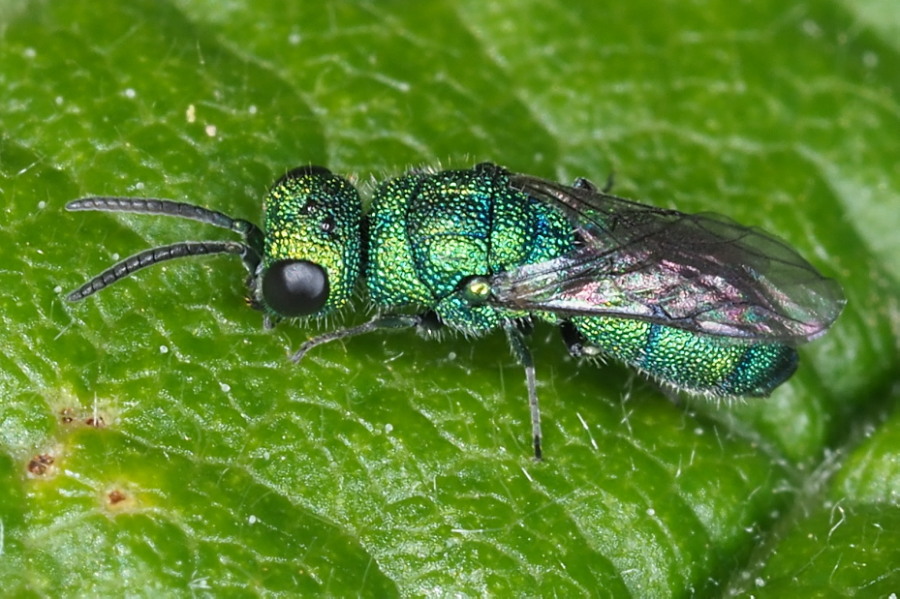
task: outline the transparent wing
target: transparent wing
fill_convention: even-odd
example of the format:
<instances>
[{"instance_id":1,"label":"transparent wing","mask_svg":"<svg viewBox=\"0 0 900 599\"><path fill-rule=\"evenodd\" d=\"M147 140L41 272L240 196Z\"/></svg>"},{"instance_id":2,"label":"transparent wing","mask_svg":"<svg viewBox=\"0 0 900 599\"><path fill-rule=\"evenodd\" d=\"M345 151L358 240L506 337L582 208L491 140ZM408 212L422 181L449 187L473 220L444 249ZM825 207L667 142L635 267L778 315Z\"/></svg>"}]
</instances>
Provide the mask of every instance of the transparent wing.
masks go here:
<instances>
[{"instance_id":1,"label":"transparent wing","mask_svg":"<svg viewBox=\"0 0 900 599\"><path fill-rule=\"evenodd\" d=\"M525 175L511 175L511 186L563 210L574 224L577 240L576 249L560 258L507 271L492 277L492 304L513 309L548 311L562 315L599 315L640 319L715 336L794 343L805 342L823 333L836 319L845 302L839 283L824 277L786 243L760 230L739 225L725 217L713 214L689 214L660 209L608 195L588 186L573 187Z\"/></svg>"}]
</instances>

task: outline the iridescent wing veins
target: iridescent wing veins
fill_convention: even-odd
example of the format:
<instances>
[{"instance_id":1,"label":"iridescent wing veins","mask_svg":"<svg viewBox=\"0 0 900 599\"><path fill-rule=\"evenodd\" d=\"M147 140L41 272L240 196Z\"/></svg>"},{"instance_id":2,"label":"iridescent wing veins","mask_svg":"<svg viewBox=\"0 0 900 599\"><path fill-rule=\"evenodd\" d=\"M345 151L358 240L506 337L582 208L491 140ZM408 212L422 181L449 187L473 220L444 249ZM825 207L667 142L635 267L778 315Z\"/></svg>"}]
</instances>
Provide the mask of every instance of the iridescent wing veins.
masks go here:
<instances>
[{"instance_id":1,"label":"iridescent wing veins","mask_svg":"<svg viewBox=\"0 0 900 599\"><path fill-rule=\"evenodd\" d=\"M772 342L801 343L822 334L836 319L845 302L839 283L825 277L784 242L760 230L739 225L725 217L713 214L686 214L636 203L585 187L573 187L526 175L511 175L511 186L564 211L573 223L578 243L573 251L559 258L499 273L492 278L492 304L509 309L552 312L564 316L606 316L639 319L715 336Z\"/></svg>"}]
</instances>

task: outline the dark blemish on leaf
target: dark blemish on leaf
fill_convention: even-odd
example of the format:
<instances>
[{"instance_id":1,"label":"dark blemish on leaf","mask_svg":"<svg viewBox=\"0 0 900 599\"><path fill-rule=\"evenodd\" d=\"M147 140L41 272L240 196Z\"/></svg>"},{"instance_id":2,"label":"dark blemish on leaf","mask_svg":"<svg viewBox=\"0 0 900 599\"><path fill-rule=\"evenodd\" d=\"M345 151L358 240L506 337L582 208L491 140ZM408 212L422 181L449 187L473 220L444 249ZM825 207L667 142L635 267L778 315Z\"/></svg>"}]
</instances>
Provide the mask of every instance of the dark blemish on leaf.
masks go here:
<instances>
[{"instance_id":1,"label":"dark blemish on leaf","mask_svg":"<svg viewBox=\"0 0 900 599\"><path fill-rule=\"evenodd\" d=\"M96 428L105 428L106 426L105 421L102 416L98 416L94 417L90 417L85 420L85 425Z\"/></svg>"},{"instance_id":2,"label":"dark blemish on leaf","mask_svg":"<svg viewBox=\"0 0 900 599\"><path fill-rule=\"evenodd\" d=\"M54 457L48 454L39 454L30 460L27 467L30 474L34 476L44 476L55 461Z\"/></svg>"},{"instance_id":3,"label":"dark blemish on leaf","mask_svg":"<svg viewBox=\"0 0 900 599\"><path fill-rule=\"evenodd\" d=\"M74 414L74 410L70 408L64 408L59 412L60 418L60 422L64 424L71 424L75 419Z\"/></svg>"}]
</instances>

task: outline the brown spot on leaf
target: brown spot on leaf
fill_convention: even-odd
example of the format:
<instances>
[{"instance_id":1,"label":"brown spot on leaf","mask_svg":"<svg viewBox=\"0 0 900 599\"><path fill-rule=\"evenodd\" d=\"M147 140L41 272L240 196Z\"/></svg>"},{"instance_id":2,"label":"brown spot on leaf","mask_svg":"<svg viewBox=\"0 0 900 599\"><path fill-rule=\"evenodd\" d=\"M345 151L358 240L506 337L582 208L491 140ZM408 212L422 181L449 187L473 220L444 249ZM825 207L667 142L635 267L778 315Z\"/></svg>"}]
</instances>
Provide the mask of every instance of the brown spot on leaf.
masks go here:
<instances>
[{"instance_id":1,"label":"brown spot on leaf","mask_svg":"<svg viewBox=\"0 0 900 599\"><path fill-rule=\"evenodd\" d=\"M45 475L55 461L52 455L46 454L39 454L31 459L28 464L28 471L34 476L41 476Z\"/></svg>"},{"instance_id":2,"label":"brown spot on leaf","mask_svg":"<svg viewBox=\"0 0 900 599\"><path fill-rule=\"evenodd\" d=\"M107 499L111 505L114 505L122 502L127 499L127 495L122 491L118 489L114 489L108 493Z\"/></svg>"},{"instance_id":3,"label":"brown spot on leaf","mask_svg":"<svg viewBox=\"0 0 900 599\"><path fill-rule=\"evenodd\" d=\"M118 514L132 511L138 508L138 496L136 492L130 489L128 484L119 483L114 486L108 487L100 497L107 514Z\"/></svg>"},{"instance_id":4,"label":"brown spot on leaf","mask_svg":"<svg viewBox=\"0 0 900 599\"><path fill-rule=\"evenodd\" d=\"M94 416L86 419L84 423L88 426L96 428L105 428L106 424L104 418L101 416Z\"/></svg>"}]
</instances>

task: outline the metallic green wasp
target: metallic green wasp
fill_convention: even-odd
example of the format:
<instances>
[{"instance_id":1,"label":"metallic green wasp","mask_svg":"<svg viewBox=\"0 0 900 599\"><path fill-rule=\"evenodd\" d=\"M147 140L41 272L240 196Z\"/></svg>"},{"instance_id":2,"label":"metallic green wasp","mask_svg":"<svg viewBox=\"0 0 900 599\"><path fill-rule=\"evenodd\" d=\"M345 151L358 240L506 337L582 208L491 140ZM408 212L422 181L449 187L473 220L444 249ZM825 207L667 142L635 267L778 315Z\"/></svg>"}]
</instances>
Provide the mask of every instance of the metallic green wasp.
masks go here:
<instances>
[{"instance_id":1,"label":"metallic green wasp","mask_svg":"<svg viewBox=\"0 0 900 599\"><path fill-rule=\"evenodd\" d=\"M534 320L558 325L571 355L618 359L675 389L715 396L764 396L790 377L798 365L796 346L822 335L837 318L845 302L839 283L822 276L792 248L773 236L714 214L690 214L656 208L613 196L580 178L571 186L509 171L487 162L471 169L410 173L377 185L367 213L351 182L321 167L302 167L289 172L273 185L266 200L264 227L191 204L156 199L91 197L68 203L67 209L133 212L174 216L200 221L240 233L242 241L185 241L148 250L124 259L67 296L76 302L147 266L179 257L223 253L239 255L249 273L246 283L249 304L264 313L267 327L287 318L325 316L347 305L361 278L378 316L359 326L329 332L305 342L292 357L296 361L320 344L381 329L413 328L426 331L442 326L473 335L504 329L516 360L525 368L535 456L541 458L541 433L534 365L525 337Z\"/></svg>"}]
</instances>

